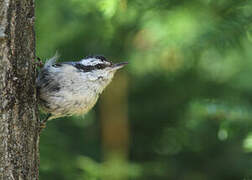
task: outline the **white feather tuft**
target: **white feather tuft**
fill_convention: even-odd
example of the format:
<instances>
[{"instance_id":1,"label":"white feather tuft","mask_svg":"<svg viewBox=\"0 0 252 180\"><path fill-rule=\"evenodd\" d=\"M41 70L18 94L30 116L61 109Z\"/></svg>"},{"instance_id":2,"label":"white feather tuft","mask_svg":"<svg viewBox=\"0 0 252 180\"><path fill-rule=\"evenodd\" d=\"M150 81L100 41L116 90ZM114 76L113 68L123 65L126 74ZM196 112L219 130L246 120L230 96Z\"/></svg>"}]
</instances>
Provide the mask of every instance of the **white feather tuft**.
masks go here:
<instances>
[{"instance_id":1,"label":"white feather tuft","mask_svg":"<svg viewBox=\"0 0 252 180\"><path fill-rule=\"evenodd\" d=\"M51 66L56 63L56 62L60 56L58 52L56 51L55 55L51 58L46 61L45 66L46 67Z\"/></svg>"}]
</instances>

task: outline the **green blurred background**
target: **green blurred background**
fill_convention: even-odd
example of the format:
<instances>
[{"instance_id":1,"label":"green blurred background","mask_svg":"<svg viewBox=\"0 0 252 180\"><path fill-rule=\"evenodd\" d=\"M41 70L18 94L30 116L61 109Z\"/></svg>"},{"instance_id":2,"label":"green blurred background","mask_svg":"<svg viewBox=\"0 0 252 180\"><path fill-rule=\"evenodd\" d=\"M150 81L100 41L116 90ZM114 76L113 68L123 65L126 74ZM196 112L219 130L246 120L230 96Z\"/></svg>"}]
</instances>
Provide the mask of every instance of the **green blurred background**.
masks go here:
<instances>
[{"instance_id":1,"label":"green blurred background","mask_svg":"<svg viewBox=\"0 0 252 180\"><path fill-rule=\"evenodd\" d=\"M60 61L68 61L79 60L88 55L102 54L114 62L129 61L129 65L118 72L110 86L105 90L94 109L83 117L72 117L62 118L49 122L41 137L41 156L40 179L45 180L227 180L243 180L252 178L252 0L246 0L104 0L37 0L36 5L36 30L37 56L43 59L50 58L57 50L61 55Z\"/></svg>"}]
</instances>

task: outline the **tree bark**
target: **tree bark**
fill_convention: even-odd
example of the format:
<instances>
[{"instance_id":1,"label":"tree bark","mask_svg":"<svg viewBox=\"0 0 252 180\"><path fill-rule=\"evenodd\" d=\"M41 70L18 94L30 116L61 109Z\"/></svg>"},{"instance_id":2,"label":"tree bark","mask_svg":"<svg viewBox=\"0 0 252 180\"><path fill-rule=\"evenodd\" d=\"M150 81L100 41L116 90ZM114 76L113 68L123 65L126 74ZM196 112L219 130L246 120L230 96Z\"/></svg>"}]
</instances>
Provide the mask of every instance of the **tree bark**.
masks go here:
<instances>
[{"instance_id":1,"label":"tree bark","mask_svg":"<svg viewBox=\"0 0 252 180\"><path fill-rule=\"evenodd\" d=\"M39 169L39 123L37 106L35 82L36 74L36 69L34 61L35 57L35 44L34 21L34 0L0 0L0 180L23 180L38 179Z\"/></svg>"}]
</instances>

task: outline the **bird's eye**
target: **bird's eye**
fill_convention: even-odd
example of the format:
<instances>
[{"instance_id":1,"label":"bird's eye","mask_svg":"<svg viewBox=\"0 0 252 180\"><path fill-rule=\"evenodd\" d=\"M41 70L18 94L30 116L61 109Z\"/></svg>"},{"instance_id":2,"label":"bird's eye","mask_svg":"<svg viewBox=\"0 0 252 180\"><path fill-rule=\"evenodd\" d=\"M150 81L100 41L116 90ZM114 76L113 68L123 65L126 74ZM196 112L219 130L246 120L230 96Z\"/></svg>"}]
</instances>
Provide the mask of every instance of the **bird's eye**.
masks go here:
<instances>
[{"instance_id":1,"label":"bird's eye","mask_svg":"<svg viewBox=\"0 0 252 180\"><path fill-rule=\"evenodd\" d=\"M102 64L97 64L96 67L98 69L102 69L106 67Z\"/></svg>"}]
</instances>

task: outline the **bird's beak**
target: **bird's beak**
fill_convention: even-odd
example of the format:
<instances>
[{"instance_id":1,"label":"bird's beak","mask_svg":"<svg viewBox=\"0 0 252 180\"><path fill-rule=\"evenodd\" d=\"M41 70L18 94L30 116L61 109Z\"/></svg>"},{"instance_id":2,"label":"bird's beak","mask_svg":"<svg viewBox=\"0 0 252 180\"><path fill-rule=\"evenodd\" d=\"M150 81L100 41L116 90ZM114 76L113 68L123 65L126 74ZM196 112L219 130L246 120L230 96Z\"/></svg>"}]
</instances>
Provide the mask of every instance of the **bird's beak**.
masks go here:
<instances>
[{"instance_id":1,"label":"bird's beak","mask_svg":"<svg viewBox=\"0 0 252 180\"><path fill-rule=\"evenodd\" d=\"M129 63L127 62L120 62L122 63L117 63L112 65L112 69L115 70L121 69L122 68L127 64Z\"/></svg>"}]
</instances>

